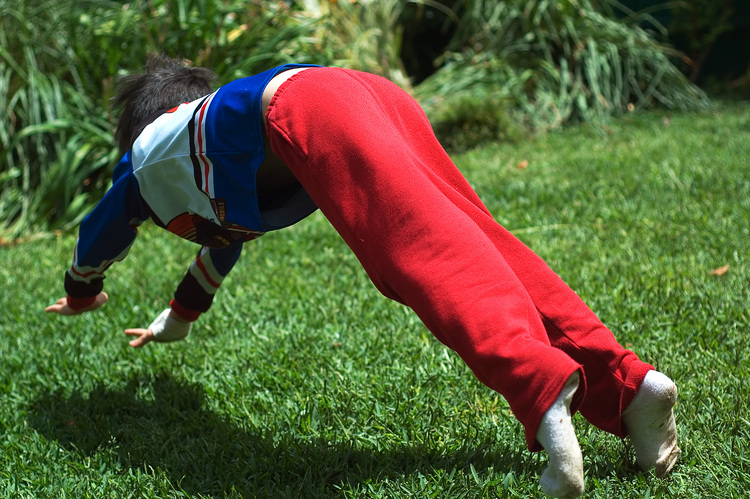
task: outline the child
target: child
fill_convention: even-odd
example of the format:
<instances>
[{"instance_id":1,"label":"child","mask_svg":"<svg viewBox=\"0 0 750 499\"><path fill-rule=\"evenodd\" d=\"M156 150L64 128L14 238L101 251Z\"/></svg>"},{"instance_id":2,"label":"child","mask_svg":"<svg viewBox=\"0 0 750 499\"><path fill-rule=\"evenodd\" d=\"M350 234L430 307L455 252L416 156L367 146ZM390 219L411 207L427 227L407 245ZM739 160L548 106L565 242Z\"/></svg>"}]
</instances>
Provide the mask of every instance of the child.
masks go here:
<instances>
[{"instance_id":1,"label":"child","mask_svg":"<svg viewBox=\"0 0 750 499\"><path fill-rule=\"evenodd\" d=\"M540 480L544 492L555 497L576 497L583 492L582 457L570 416L578 411L597 427L633 441L639 466L664 477L679 457L673 411L677 389L671 380L621 346L590 309L537 255L496 222L436 140L419 105L396 85L375 75L337 68L289 64L212 89L212 73L162 57L150 61L144 74L126 78L114 103L123 108L116 135L124 156L115 169L112 188L82 223L72 265L64 277L67 295L46 311L68 315L96 309L108 300L101 288L105 269L125 256L136 235L136 227L148 218L170 231L202 245L170 304L147 329L126 329L133 347L185 338L197 316L209 309L215 292L238 258L243 244L269 231L292 225L319 208L357 256L375 286L383 295L411 307L439 340L457 352L483 383L502 394L525 429L527 446L533 451L545 449L550 461Z\"/></svg>"}]
</instances>

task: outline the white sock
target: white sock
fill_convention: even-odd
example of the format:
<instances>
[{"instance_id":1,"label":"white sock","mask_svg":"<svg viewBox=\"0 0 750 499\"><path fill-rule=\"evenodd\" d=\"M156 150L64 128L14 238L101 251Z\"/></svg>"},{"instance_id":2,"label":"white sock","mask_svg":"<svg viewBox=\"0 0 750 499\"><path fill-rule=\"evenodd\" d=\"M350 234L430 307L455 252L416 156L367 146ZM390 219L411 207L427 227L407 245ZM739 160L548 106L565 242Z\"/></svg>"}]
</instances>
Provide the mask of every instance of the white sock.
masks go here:
<instances>
[{"instance_id":1,"label":"white sock","mask_svg":"<svg viewBox=\"0 0 750 499\"><path fill-rule=\"evenodd\" d=\"M634 399L623 413L622 417L636 452L636 462L644 470L655 468L656 477L664 477L673 467L680 455L680 450L677 444L677 434L673 409L677 395L677 388L673 381L665 375L652 369L646 375Z\"/></svg>"},{"instance_id":2,"label":"white sock","mask_svg":"<svg viewBox=\"0 0 750 499\"><path fill-rule=\"evenodd\" d=\"M558 397L550 408L543 415L536 437L537 441L543 446L548 455L549 464L543 473L541 479L541 485L545 494L560 498L574 498L583 494L584 484L582 456L579 444L577 440L572 422L570 407L574 395L579 385L580 377L577 371L569 378Z\"/></svg>"},{"instance_id":3,"label":"white sock","mask_svg":"<svg viewBox=\"0 0 750 499\"><path fill-rule=\"evenodd\" d=\"M191 322L179 321L173 318L171 314L171 309L167 308L153 321L149 327L153 334L157 342L171 342L181 340L188 336L191 329Z\"/></svg>"}]
</instances>

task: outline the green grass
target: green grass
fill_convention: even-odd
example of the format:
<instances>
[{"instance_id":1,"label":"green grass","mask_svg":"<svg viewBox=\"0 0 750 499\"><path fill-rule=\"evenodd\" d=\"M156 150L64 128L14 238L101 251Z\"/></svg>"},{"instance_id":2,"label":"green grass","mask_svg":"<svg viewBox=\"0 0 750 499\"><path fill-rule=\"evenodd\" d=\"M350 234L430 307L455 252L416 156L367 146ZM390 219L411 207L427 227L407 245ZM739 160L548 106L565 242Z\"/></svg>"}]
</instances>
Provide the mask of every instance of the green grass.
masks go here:
<instances>
[{"instance_id":1,"label":"green grass","mask_svg":"<svg viewBox=\"0 0 750 499\"><path fill-rule=\"evenodd\" d=\"M18 498L319 497L537 497L544 456L526 452L522 432L503 399L477 382L456 355L442 347L407 309L380 297L344 244L319 213L300 225L250 243L214 305L185 343L129 349L123 328L148 325L169 299L196 248L147 225L127 260L111 269L106 284L111 299L102 312L69 318L46 316L42 309L62 294L62 276L72 254L73 236L52 236L0 250L0 496ZM681 395L676 409L683 456L672 474L663 480L634 469L632 450L619 439L594 429L578 416L576 423L586 467L586 497L744 497L750 484L748 329L750 314L750 174L750 111L740 104L701 114L633 114L607 125L574 127L514 145L493 145L454 158L498 220L535 249L576 289L624 343L677 380ZM711 275L712 270L729 264L725 275Z\"/></svg>"}]
</instances>

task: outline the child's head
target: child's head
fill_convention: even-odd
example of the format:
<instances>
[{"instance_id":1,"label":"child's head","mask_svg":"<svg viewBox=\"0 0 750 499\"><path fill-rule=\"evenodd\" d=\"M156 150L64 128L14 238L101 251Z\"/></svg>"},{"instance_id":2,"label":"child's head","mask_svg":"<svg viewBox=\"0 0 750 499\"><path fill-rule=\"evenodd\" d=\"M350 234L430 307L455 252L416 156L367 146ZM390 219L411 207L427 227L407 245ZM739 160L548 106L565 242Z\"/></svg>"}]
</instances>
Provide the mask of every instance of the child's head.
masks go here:
<instances>
[{"instance_id":1,"label":"child's head","mask_svg":"<svg viewBox=\"0 0 750 499\"><path fill-rule=\"evenodd\" d=\"M118 89L113 101L113 107L120 110L120 115L115 136L120 150L120 154L124 154L130 147L141 124L156 113L173 108L182 103L197 99L213 91L212 83L216 77L214 73L208 69L190 67L184 62L163 55L149 58L144 73L126 76L118 79Z\"/></svg>"}]
</instances>

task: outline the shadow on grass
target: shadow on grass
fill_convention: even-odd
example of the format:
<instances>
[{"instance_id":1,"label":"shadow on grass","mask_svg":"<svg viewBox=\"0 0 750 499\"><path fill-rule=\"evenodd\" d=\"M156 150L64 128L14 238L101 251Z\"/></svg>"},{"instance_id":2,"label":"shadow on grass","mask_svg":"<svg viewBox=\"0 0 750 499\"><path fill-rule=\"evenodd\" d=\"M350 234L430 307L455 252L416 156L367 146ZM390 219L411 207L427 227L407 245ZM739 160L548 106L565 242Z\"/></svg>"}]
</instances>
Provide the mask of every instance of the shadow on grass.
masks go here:
<instances>
[{"instance_id":1,"label":"shadow on grass","mask_svg":"<svg viewBox=\"0 0 750 499\"><path fill-rule=\"evenodd\" d=\"M270 433L244 428L204 408L204 391L202 385L179 382L167 374L142 381L133 378L124 388L113 390L101 385L87 394L77 393L66 396L56 393L44 394L36 399L29 411L30 424L47 439L56 441L65 448L81 455L82 460L102 452L117 460L122 466L137 469L153 469L165 474L173 485L190 494L217 495L235 494L251 497L264 497L282 495L317 497L336 495L337 484L353 487L360 483L398 478L417 472L428 475L440 469L449 473L455 469L469 471L471 465L479 474L491 468L503 474L520 466L531 468L530 454L515 446L501 456L479 451L487 442L471 442L469 447L445 453L409 446L383 451L357 449L352 444L296 440L290 433Z\"/></svg>"}]
</instances>

